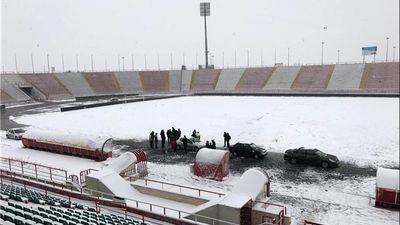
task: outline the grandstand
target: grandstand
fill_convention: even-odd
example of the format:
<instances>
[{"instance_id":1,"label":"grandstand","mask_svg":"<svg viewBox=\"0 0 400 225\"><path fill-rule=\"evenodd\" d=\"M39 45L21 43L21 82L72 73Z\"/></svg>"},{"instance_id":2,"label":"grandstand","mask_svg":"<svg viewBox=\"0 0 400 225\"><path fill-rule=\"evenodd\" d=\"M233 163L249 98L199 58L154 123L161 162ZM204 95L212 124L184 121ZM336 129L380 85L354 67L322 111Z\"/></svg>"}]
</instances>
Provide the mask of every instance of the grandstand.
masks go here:
<instances>
[{"instance_id":1,"label":"grandstand","mask_svg":"<svg viewBox=\"0 0 400 225\"><path fill-rule=\"evenodd\" d=\"M30 188L20 186L13 184L2 183L1 186L0 222L3 224L16 224L29 225L40 224L63 225L71 225L80 224L87 225L96 224L101 225L112 224L141 225L149 224L138 218L129 217L122 214L118 216L114 213L101 213L98 208L84 205L80 203L71 201L72 200L39 191L34 190Z\"/></svg>"},{"instance_id":2,"label":"grandstand","mask_svg":"<svg viewBox=\"0 0 400 225\"><path fill-rule=\"evenodd\" d=\"M366 93L379 95L384 94L399 95L399 63L394 61L389 63L359 64L316 65L310 66L286 66L253 68L221 69L187 70L157 71L147 71L75 73L76 72L40 74L1 74L1 103L8 104L34 99L47 100L59 100L79 97L129 94L156 93L166 94L171 93L179 93L188 94L201 92L214 93L234 93L238 92L280 94L283 90L286 94L311 93L315 92L326 95L335 94L354 94L362 95Z\"/></svg>"}]
</instances>

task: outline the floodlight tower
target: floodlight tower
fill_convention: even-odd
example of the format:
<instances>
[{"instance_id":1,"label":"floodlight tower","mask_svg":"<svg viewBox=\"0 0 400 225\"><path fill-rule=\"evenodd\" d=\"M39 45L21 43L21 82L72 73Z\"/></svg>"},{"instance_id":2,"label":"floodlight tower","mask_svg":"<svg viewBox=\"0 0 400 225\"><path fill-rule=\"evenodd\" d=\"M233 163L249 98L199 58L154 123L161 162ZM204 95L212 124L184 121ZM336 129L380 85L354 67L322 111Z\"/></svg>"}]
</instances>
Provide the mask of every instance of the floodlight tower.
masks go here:
<instances>
[{"instance_id":1,"label":"floodlight tower","mask_svg":"<svg viewBox=\"0 0 400 225\"><path fill-rule=\"evenodd\" d=\"M208 66L208 52L207 35L207 28L206 17L209 16L210 16L210 3L208 2L203 2L201 3L200 4L200 16L203 16L204 18L205 37L205 67L207 70Z\"/></svg>"}]
</instances>

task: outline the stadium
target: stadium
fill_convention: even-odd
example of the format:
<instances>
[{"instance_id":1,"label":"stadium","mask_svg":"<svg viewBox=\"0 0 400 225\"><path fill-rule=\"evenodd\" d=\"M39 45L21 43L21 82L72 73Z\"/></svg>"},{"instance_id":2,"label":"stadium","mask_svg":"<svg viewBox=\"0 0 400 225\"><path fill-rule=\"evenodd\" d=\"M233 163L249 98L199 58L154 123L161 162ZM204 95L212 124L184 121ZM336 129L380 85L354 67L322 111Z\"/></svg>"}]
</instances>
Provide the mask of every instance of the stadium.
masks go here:
<instances>
[{"instance_id":1,"label":"stadium","mask_svg":"<svg viewBox=\"0 0 400 225\"><path fill-rule=\"evenodd\" d=\"M181 224L228 224L232 225L271 224L399 224L399 98L400 88L399 63L393 50L393 60L388 59L388 49L385 60L375 59L376 49L363 49L364 62L340 62L339 57L335 63L323 62L323 41L321 63L263 63L263 54L259 65L225 67L224 57L221 66L206 57L205 65L196 64L190 68L184 59L178 70L172 66L173 55L170 69L160 69L160 60L154 68L147 68L145 55L144 67L135 69L132 56L132 68L126 70L123 57L118 56L118 68L107 68L95 70L91 54L91 70L77 66L64 66L64 55L62 59L62 69L56 69L56 63L49 63L49 54L44 71L34 70L33 56L31 70L18 68L15 54L15 71L8 71L3 68L9 60L2 54L3 71L1 75L1 143L0 165L1 179L1 224ZM287 149L303 149L299 147L322 150L339 158L339 167L326 169L320 162L317 167L284 160ZM216 150L206 148L201 144L197 150L185 152L182 146L175 150L171 140L161 141L160 131L174 129L186 137L191 137L193 129L199 132L198 141L216 141ZM224 142L226 131L232 136L230 143L254 143L267 152L266 157L238 156ZM7 15L15 5L9 1L3 1L2 9ZM150 132L160 138L154 143ZM17 128L22 128L24 133L18 137ZM6 15L3 19L11 23Z\"/></svg>"}]
</instances>

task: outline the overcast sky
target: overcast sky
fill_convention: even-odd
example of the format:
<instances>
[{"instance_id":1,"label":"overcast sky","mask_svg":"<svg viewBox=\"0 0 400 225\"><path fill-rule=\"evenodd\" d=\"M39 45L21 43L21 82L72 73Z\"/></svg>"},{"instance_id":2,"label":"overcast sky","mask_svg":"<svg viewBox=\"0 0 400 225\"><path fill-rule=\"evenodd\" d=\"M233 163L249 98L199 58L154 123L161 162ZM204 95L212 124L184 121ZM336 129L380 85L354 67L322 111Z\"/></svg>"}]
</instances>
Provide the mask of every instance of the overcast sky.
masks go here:
<instances>
[{"instance_id":1,"label":"overcast sky","mask_svg":"<svg viewBox=\"0 0 400 225\"><path fill-rule=\"evenodd\" d=\"M6 71L15 71L15 54L19 71L32 71L31 53L33 57L35 70L47 70L46 54L50 59L50 64L58 70L62 70L62 55L64 55L65 70L76 70L76 55L78 55L79 69L91 69L90 55L93 54L95 70L104 70L106 61L108 69L118 70L118 54L121 68L124 60L126 70L132 68L131 54L134 55L134 69L145 69L145 54L147 69L157 69L159 58L160 69L167 69L171 67L171 53L174 67L178 68L184 61L188 68L196 67L196 54L198 64L204 64L204 21L199 12L199 0L17 0L2 0L1 24L2 38L1 46L2 60L2 68ZM236 66L247 66L247 52L249 52L249 65L256 66L274 64L276 51L276 62L287 63L288 49L290 47L290 63L316 64L321 62L321 42L325 42L324 47L324 62L336 63L338 50L340 48L340 62L362 61L361 46L378 46L377 60L386 60L386 37L390 37L389 42L389 60L393 61L393 46L396 46L396 57L398 61L399 31L399 0L218 0L211 0L211 16L207 18L209 50L217 67L235 67L235 51L237 59ZM370 62L373 57L366 57Z\"/></svg>"}]
</instances>

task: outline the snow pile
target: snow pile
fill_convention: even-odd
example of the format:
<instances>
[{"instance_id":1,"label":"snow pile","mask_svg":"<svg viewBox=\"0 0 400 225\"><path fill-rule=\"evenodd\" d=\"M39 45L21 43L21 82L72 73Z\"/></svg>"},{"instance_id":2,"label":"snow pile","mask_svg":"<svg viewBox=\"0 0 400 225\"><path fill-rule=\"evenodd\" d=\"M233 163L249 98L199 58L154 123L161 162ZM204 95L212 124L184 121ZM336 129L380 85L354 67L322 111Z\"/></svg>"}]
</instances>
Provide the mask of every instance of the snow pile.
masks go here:
<instances>
[{"instance_id":1,"label":"snow pile","mask_svg":"<svg viewBox=\"0 0 400 225\"><path fill-rule=\"evenodd\" d=\"M120 173L131 166L131 165L136 163L137 161L137 159L135 155L131 152L126 152L116 158L113 158L110 162L106 168L114 171L119 174Z\"/></svg>"},{"instance_id":2,"label":"snow pile","mask_svg":"<svg viewBox=\"0 0 400 225\"><path fill-rule=\"evenodd\" d=\"M232 190L233 195L234 194L238 194L247 196L254 200L256 200L260 193L262 193L265 187L265 184L269 182L267 175L263 172L256 168L252 168L252 169L247 170L241 177L238 182L234 187Z\"/></svg>"},{"instance_id":3,"label":"snow pile","mask_svg":"<svg viewBox=\"0 0 400 225\"><path fill-rule=\"evenodd\" d=\"M101 136L96 136L80 135L73 132L59 132L55 131L33 130L29 130L23 134L23 138L33 139L38 141L51 143L82 148L87 149L101 149L106 142L111 138L107 137ZM103 149L103 150L107 152L107 149Z\"/></svg>"},{"instance_id":4,"label":"snow pile","mask_svg":"<svg viewBox=\"0 0 400 225\"><path fill-rule=\"evenodd\" d=\"M229 152L223 150L211 149L207 148L203 148L198 151L198 152L195 159L196 163L205 164L212 164L216 165L220 164L226 154L229 154Z\"/></svg>"},{"instance_id":5,"label":"snow pile","mask_svg":"<svg viewBox=\"0 0 400 225\"><path fill-rule=\"evenodd\" d=\"M398 169L394 169L378 168L377 171L376 186L379 188L386 188L394 190L400 190L399 187L400 172Z\"/></svg>"}]
</instances>

